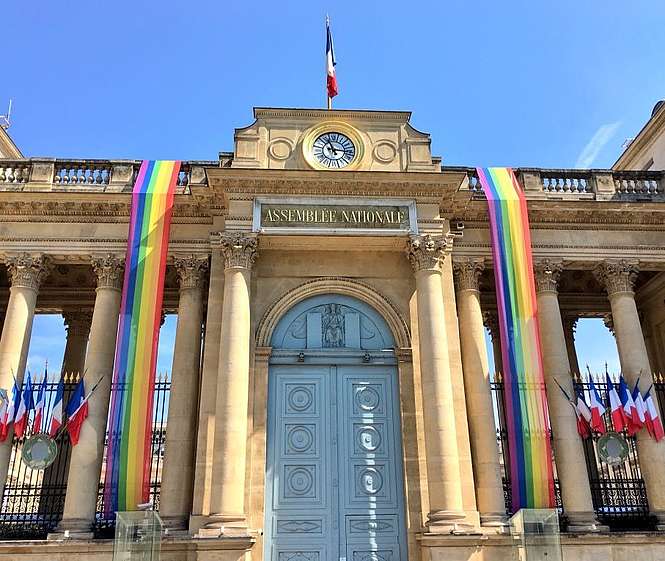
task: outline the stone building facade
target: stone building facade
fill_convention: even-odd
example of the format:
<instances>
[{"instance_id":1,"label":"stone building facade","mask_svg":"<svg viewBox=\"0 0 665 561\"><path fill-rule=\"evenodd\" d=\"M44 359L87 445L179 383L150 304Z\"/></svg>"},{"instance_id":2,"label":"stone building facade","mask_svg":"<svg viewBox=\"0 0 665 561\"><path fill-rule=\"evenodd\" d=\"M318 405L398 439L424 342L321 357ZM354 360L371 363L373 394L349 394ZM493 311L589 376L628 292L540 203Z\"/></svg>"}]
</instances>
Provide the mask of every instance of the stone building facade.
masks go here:
<instances>
[{"instance_id":1,"label":"stone building facade","mask_svg":"<svg viewBox=\"0 0 665 561\"><path fill-rule=\"evenodd\" d=\"M408 112L307 110L262 108L250 126L236 130L234 152L220 154L218 161L185 162L179 178L171 232L164 310L178 315L159 510L169 530L161 555L168 560L380 561L512 560L512 539L507 535L502 452L498 446L485 336L496 312L486 203L472 168L446 167L430 151L430 136L411 127ZM665 368L665 179L661 171L519 169L518 173L528 199L542 340L559 493L567 529L561 537L565 559L665 559L665 447L640 436L635 443L652 526L639 532L609 532L592 495L588 462L570 407L553 383L579 371L573 340L575 320L606 316L613 327L623 373L630 383ZM70 457L62 519L46 541L0 541L0 559L110 560L111 542L93 539L121 291L131 189L139 161L29 159L13 154L0 161L0 300L4 316L0 341L0 387L11 388L12 372L23 378L35 313L63 314L67 327L66 370L107 374L90 401L90 414ZM0 483L6 480L12 444L0 443Z\"/></svg>"}]
</instances>

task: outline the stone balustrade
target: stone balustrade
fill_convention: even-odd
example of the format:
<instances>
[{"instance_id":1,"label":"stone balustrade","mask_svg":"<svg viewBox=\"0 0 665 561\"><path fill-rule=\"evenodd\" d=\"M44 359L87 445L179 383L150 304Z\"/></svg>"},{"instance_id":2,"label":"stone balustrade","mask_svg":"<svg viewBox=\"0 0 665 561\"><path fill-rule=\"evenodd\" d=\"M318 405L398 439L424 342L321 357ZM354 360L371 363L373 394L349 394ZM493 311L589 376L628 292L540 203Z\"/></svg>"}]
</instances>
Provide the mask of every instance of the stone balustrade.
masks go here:
<instances>
[{"instance_id":1,"label":"stone balustrade","mask_svg":"<svg viewBox=\"0 0 665 561\"><path fill-rule=\"evenodd\" d=\"M0 159L0 191L20 190L25 191L67 191L88 192L92 191L113 192L122 192L131 191L135 178L140 166L140 161L132 160L105 160L83 159L73 160L33 158L29 159ZM193 185L207 186L206 167L219 166L219 161L198 161L196 162L183 162L177 180L177 186L181 192L185 192Z\"/></svg>"},{"instance_id":2,"label":"stone balustrade","mask_svg":"<svg viewBox=\"0 0 665 561\"><path fill-rule=\"evenodd\" d=\"M665 171L630 171L561 169L514 168L524 188L527 199L582 200L665 202ZM474 197L485 198L474 168L462 168L444 167L443 171L450 170L456 171L466 169L468 180L461 188L471 191Z\"/></svg>"}]
</instances>

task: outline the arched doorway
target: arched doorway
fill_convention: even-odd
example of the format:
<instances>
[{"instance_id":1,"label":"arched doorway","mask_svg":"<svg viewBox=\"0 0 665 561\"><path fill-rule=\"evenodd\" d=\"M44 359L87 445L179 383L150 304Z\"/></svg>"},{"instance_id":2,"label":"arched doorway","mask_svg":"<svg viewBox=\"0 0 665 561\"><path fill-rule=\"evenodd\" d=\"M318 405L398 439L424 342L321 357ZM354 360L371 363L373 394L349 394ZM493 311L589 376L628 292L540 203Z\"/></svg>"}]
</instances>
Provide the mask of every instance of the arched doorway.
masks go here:
<instances>
[{"instance_id":1,"label":"arched doorway","mask_svg":"<svg viewBox=\"0 0 665 561\"><path fill-rule=\"evenodd\" d=\"M265 559L275 561L406 561L406 534L404 516L404 494L397 372L393 337L385 320L370 306L352 296L337 294L321 294L296 303L277 323L271 337L272 354L269 365L265 524Z\"/></svg>"}]
</instances>

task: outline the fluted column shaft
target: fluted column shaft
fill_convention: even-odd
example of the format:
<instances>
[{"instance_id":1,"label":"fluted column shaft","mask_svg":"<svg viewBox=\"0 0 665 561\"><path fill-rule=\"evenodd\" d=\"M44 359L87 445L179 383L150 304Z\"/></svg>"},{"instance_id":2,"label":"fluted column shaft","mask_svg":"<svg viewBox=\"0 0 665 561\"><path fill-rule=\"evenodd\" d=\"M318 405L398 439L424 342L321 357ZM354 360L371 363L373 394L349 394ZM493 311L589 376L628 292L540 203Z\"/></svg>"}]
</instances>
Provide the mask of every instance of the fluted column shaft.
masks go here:
<instances>
[{"instance_id":1,"label":"fluted column shaft","mask_svg":"<svg viewBox=\"0 0 665 561\"><path fill-rule=\"evenodd\" d=\"M460 480L459 461L455 424L453 392L448 352L448 344L444 321L441 266L449 242L447 238L427 236L411 236L407 246L407 255L415 272L418 315L419 352L423 394L423 410L426 444L426 457L430 510L427 523L429 530L436 533L447 533L455 529L458 524L464 521L463 502Z\"/></svg>"},{"instance_id":2,"label":"fluted column shaft","mask_svg":"<svg viewBox=\"0 0 665 561\"><path fill-rule=\"evenodd\" d=\"M635 300L634 285L638 271L637 264L625 261L607 261L599 265L595 271L597 277L604 285L608 294L611 308L613 329L617 344L622 373L632 390L639 376L642 392L653 383L652 374L640 320ZM646 431L640 431L637 435L638 454L640 462L640 468L646 487L648 500L651 512L657 517L660 529L665 529L665 486L662 481L663 467L665 463L665 447L655 442Z\"/></svg>"},{"instance_id":3,"label":"fluted column shaft","mask_svg":"<svg viewBox=\"0 0 665 561\"><path fill-rule=\"evenodd\" d=\"M485 526L504 526L506 522L506 514L499 454L493 410L485 336L478 284L479 277L484 267L483 260L460 260L453 263L455 279L466 402L468 414L477 502L480 515L481 524Z\"/></svg>"},{"instance_id":4,"label":"fluted column shaft","mask_svg":"<svg viewBox=\"0 0 665 561\"><path fill-rule=\"evenodd\" d=\"M562 321L567 351L571 372L577 375L581 375L578 358L575 346L575 334L578 318L569 316L563 316Z\"/></svg>"},{"instance_id":5,"label":"fluted column shaft","mask_svg":"<svg viewBox=\"0 0 665 561\"><path fill-rule=\"evenodd\" d=\"M553 433L553 446L564 509L569 520L569 531L598 531L598 522L595 516L586 465L583 443L577 431L576 417L569 403L557 385L557 381L572 394L572 380L567 347L559 305L557 287L562 267L560 263L545 260L534 263L541 344L549 415Z\"/></svg>"},{"instance_id":6,"label":"fluted column shaft","mask_svg":"<svg viewBox=\"0 0 665 561\"><path fill-rule=\"evenodd\" d=\"M191 510L194 473L194 451L196 436L197 403L199 383L203 310L203 291L209 259L192 256L184 258L176 258L175 265L178 272L180 285L178 314L171 379L164 461L160 497L160 514L167 527L174 529L184 529Z\"/></svg>"},{"instance_id":7,"label":"fluted column shaft","mask_svg":"<svg viewBox=\"0 0 665 561\"><path fill-rule=\"evenodd\" d=\"M11 284L5 319L0 340L0 387L7 391L7 395L11 398L14 378L21 384L25 370L38 292L40 286L51 270L51 259L45 255L20 254L6 257L6 264ZM13 428L4 442L0 443L0 496L2 498L11 454Z\"/></svg>"},{"instance_id":8,"label":"fluted column shaft","mask_svg":"<svg viewBox=\"0 0 665 561\"><path fill-rule=\"evenodd\" d=\"M72 449L63 517L57 531L69 530L72 537L91 537L91 524L94 522L102 462L112 379L116 336L120 309L124 262L113 255L108 256L93 259L92 264L97 276L97 286L90 333L90 340L85 361L86 385L88 391L101 379L97 388L88 401L89 412L88 417L81 430L79 442Z\"/></svg>"},{"instance_id":9,"label":"fluted column shaft","mask_svg":"<svg viewBox=\"0 0 665 561\"><path fill-rule=\"evenodd\" d=\"M67 335L62 367L62 373L83 373L85 363L85 359L92 318L92 313L84 310L65 310L63 313L64 322L67 330Z\"/></svg>"},{"instance_id":10,"label":"fluted column shaft","mask_svg":"<svg viewBox=\"0 0 665 561\"><path fill-rule=\"evenodd\" d=\"M246 533L247 523L244 499L246 490L245 479L248 430L247 422L248 408L250 341L250 294L251 268L256 258L257 238L235 234L222 234L220 240L225 259L224 301L223 305L217 390L210 522L206 529L211 533L231 535Z\"/></svg>"}]
</instances>

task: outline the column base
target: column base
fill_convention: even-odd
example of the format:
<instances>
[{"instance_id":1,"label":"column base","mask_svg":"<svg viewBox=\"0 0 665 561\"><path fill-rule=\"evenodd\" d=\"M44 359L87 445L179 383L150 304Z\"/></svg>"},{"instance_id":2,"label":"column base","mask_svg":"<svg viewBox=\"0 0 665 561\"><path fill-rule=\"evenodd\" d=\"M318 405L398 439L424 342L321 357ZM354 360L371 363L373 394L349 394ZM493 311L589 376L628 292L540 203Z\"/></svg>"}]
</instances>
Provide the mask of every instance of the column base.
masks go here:
<instances>
[{"instance_id":1,"label":"column base","mask_svg":"<svg viewBox=\"0 0 665 561\"><path fill-rule=\"evenodd\" d=\"M245 515L211 514L204 526L200 528L194 537L197 538L218 538L223 536L232 537L246 537L250 535Z\"/></svg>"},{"instance_id":2,"label":"column base","mask_svg":"<svg viewBox=\"0 0 665 561\"><path fill-rule=\"evenodd\" d=\"M91 521L86 519L67 519L61 521L54 531L48 534L47 539L49 541L74 540L86 540L93 539L94 535Z\"/></svg>"},{"instance_id":3,"label":"column base","mask_svg":"<svg viewBox=\"0 0 665 561\"><path fill-rule=\"evenodd\" d=\"M482 529L495 532L499 534L510 534L510 526L507 515L502 513L480 513L480 522Z\"/></svg>"},{"instance_id":4,"label":"column base","mask_svg":"<svg viewBox=\"0 0 665 561\"><path fill-rule=\"evenodd\" d=\"M188 536L188 526L189 516L165 516L161 518L166 535L167 534L172 537Z\"/></svg>"},{"instance_id":5,"label":"column base","mask_svg":"<svg viewBox=\"0 0 665 561\"><path fill-rule=\"evenodd\" d=\"M443 534L464 535L479 534L478 529L466 522L466 514L462 511L445 511L433 511L428 514L427 529L428 533L435 534Z\"/></svg>"},{"instance_id":6,"label":"column base","mask_svg":"<svg viewBox=\"0 0 665 561\"><path fill-rule=\"evenodd\" d=\"M591 512L565 512L566 516L568 520L567 533L596 533L609 532L609 527L600 524L596 518L595 513Z\"/></svg>"}]
</instances>

